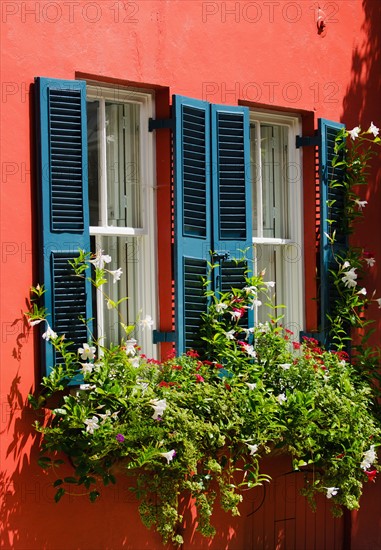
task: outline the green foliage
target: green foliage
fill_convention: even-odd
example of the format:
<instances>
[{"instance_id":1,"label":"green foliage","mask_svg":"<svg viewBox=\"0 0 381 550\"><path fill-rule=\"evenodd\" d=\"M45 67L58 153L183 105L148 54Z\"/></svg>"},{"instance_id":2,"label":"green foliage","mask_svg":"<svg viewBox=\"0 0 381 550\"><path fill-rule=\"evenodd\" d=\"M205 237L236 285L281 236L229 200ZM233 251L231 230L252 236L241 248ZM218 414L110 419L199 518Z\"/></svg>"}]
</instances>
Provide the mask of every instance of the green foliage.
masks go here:
<instances>
[{"instance_id":1,"label":"green foliage","mask_svg":"<svg viewBox=\"0 0 381 550\"><path fill-rule=\"evenodd\" d=\"M190 494L196 502L198 529L207 538L216 533L210 519L217 501L223 509L237 516L243 495L242 489L250 489L271 479L260 468L260 458L274 451L292 454L294 470L307 469L305 494L313 504L315 493L322 492L331 498L336 513L342 504L350 509L358 508L363 483L378 466L374 450L381 440L380 426L374 415L371 390L366 381L358 376L344 351L330 352L320 348L318 342L308 338L301 344L293 340L294 335L282 327L279 317L252 328L245 328L246 311L260 301L271 303L267 292L271 284L259 277L248 278L244 288L211 297L211 307L203 322L203 348L200 353L190 350L179 358L173 354L163 362L141 356L136 342L130 338L108 349L90 341L77 353L70 350L65 339L53 332L49 341L64 358L64 363L54 367L49 375L43 379L41 395L29 397L32 405L50 411L45 424L36 423L35 428L43 434L40 465L55 472L56 502L72 491L85 489L92 503L100 497L101 485L114 484L119 474L134 475L141 519L148 528L155 527L165 540L181 544L182 517L179 511L179 496ZM61 461L57 456L65 455L73 470L70 476L61 477L58 472ZM99 255L92 269L103 271L93 278L94 285L107 277ZM83 384L75 389L68 384L82 375ZM83 253L80 261L89 264L93 257ZM81 277L86 270L79 262L75 267ZM39 319L38 307L35 303L34 318Z\"/></svg>"},{"instance_id":2,"label":"green foliage","mask_svg":"<svg viewBox=\"0 0 381 550\"><path fill-rule=\"evenodd\" d=\"M380 399L379 383L381 379L379 370L380 360L380 348L368 346L368 339L374 331L372 327L373 321L367 315L367 310L372 301L381 306L381 299L375 299L375 294L364 287L363 283L376 261L372 252L368 249L353 245L350 238L354 231L357 223L363 219L367 201L360 199L368 183L371 167L371 161L376 154L376 150L381 144L381 140L378 136L379 130L372 124L368 131L363 131L358 127L349 132L344 129L338 133L335 143L335 155L332 162L334 174L329 186L341 190L343 205L335 221L331 220L329 240L331 245L334 268L330 270L330 277L335 289L336 299L329 319L329 330L332 343L337 350L350 350L352 363L359 375L373 385L374 396ZM348 247L344 250L337 243L337 231L348 238ZM352 344L351 329L357 330L357 344ZM335 204L328 203L329 208L335 208Z\"/></svg>"}]
</instances>

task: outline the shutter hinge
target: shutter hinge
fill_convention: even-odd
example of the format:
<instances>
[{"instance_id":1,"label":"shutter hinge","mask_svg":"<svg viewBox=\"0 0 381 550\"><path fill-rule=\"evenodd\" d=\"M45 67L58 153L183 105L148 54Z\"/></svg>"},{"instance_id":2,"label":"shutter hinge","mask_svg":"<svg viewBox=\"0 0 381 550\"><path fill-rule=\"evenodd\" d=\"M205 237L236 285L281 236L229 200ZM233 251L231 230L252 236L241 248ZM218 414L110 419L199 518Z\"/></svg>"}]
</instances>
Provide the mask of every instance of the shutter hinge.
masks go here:
<instances>
[{"instance_id":1,"label":"shutter hinge","mask_svg":"<svg viewBox=\"0 0 381 550\"><path fill-rule=\"evenodd\" d=\"M305 146L318 146L319 144L319 137L318 135L310 136L301 136L297 135L296 138L296 148L299 148Z\"/></svg>"},{"instance_id":2,"label":"shutter hinge","mask_svg":"<svg viewBox=\"0 0 381 550\"><path fill-rule=\"evenodd\" d=\"M153 343L156 344L162 342L174 342L175 340L175 331L164 331L154 330L153 333Z\"/></svg>"},{"instance_id":3,"label":"shutter hinge","mask_svg":"<svg viewBox=\"0 0 381 550\"><path fill-rule=\"evenodd\" d=\"M174 130L175 124L175 122L173 118L158 119L149 118L149 132L160 129L169 129L167 128Z\"/></svg>"}]
</instances>

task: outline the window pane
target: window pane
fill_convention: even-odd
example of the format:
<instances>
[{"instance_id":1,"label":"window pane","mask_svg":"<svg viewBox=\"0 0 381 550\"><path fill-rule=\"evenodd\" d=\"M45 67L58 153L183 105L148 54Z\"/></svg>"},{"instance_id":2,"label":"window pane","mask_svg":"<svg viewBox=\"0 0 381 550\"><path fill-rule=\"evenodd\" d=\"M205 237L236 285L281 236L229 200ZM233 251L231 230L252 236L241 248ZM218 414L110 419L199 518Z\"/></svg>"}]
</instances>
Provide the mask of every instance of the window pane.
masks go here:
<instances>
[{"instance_id":1,"label":"window pane","mask_svg":"<svg viewBox=\"0 0 381 550\"><path fill-rule=\"evenodd\" d=\"M261 127L261 149L262 171L262 190L263 212L263 237L274 238L287 238L287 179L286 175L287 161L287 129L281 126L263 125Z\"/></svg>"},{"instance_id":2,"label":"window pane","mask_svg":"<svg viewBox=\"0 0 381 550\"><path fill-rule=\"evenodd\" d=\"M99 116L99 101L87 101L87 121L88 143L88 174L89 194L90 216L90 225L95 226L99 225L100 221L99 216L99 138L99 130L98 126Z\"/></svg>"},{"instance_id":3,"label":"window pane","mask_svg":"<svg viewBox=\"0 0 381 550\"><path fill-rule=\"evenodd\" d=\"M131 104L119 104L106 102L105 110L106 122L106 153L107 175L107 201L108 225L122 227L141 227L140 202L140 178L139 161L140 157L139 140L139 105Z\"/></svg>"},{"instance_id":4,"label":"window pane","mask_svg":"<svg viewBox=\"0 0 381 550\"><path fill-rule=\"evenodd\" d=\"M279 245L275 246L271 245L258 244L254 247L256 275L264 271L266 272L263 278L265 282L274 281L276 286L270 290L270 295L275 299L271 302L276 306L285 305L285 290L284 285L285 275L283 265L282 256L284 247ZM255 317L256 321L263 323L270 320L268 315L277 316L286 313L285 309L274 310L263 304L258 309Z\"/></svg>"},{"instance_id":5,"label":"window pane","mask_svg":"<svg viewBox=\"0 0 381 550\"><path fill-rule=\"evenodd\" d=\"M115 270L122 268L123 273L119 281L114 283L111 275L107 277L109 282L101 287L101 290L104 294L101 298L103 309L102 313L105 339L104 341L107 345L116 344L126 337L125 333L120 324L121 322L128 325L134 323L137 319L138 314L137 305L137 297L138 281L137 276L138 258L137 239L128 237L102 237L100 241L102 250L112 258L112 263L105 265L106 269ZM123 301L117 308L109 309L107 306L107 300L110 299L115 302L127 297L128 299Z\"/></svg>"}]
</instances>

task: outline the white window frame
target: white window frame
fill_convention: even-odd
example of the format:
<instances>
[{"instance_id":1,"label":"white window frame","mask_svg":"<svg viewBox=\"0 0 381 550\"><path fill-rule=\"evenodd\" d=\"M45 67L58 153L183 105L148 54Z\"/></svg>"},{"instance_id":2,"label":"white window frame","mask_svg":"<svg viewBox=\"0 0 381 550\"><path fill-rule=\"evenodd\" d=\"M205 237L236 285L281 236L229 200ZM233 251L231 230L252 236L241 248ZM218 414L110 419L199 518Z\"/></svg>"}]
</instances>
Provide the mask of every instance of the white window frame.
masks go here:
<instances>
[{"instance_id":1,"label":"white window frame","mask_svg":"<svg viewBox=\"0 0 381 550\"><path fill-rule=\"evenodd\" d=\"M99 187L100 215L101 225L89 227L90 236L95 236L96 247L101 249L101 238L113 236L122 237L135 237L137 244L137 279L136 300L140 307L140 318L150 315L154 321L154 328L150 329L140 330L138 336L138 343L148 357L157 358L157 345L153 344L152 332L156 325L158 308L157 299L158 290L157 271L156 179L154 137L148 128L149 118L155 118L154 105L154 99L152 94L120 87L106 87L97 83L96 85L87 84L87 99L100 101L100 113L99 128L103 135L100 141L99 160ZM107 200L106 144L105 101L110 101L114 103L134 103L140 105L139 137L140 167L140 200L141 228L108 226ZM102 329L104 325L102 301L97 299L97 321L101 334L105 333Z\"/></svg>"},{"instance_id":2,"label":"white window frame","mask_svg":"<svg viewBox=\"0 0 381 550\"><path fill-rule=\"evenodd\" d=\"M288 207L287 220L288 238L273 238L263 237L262 198L261 185L259 184L256 190L257 205L257 226L258 236L252 238L253 246L258 244L280 246L286 251L290 251L288 262L283 256L282 263L285 278L284 287L284 293L287 298L286 302L287 310L287 321L284 326L293 331L296 339L300 331L304 330L305 324L304 258L303 251L304 247L303 238L303 184L302 161L302 150L296 148L296 136L301 134L301 122L300 117L283 114L271 111L250 111L250 124L256 124L257 143L260 143L260 124L279 125L285 126L288 130L288 156L287 161L288 169L295 168L296 174L288 188ZM261 155L258 155L259 163L257 169L258 179L262 176ZM256 271L255 258L254 252L254 267Z\"/></svg>"}]
</instances>

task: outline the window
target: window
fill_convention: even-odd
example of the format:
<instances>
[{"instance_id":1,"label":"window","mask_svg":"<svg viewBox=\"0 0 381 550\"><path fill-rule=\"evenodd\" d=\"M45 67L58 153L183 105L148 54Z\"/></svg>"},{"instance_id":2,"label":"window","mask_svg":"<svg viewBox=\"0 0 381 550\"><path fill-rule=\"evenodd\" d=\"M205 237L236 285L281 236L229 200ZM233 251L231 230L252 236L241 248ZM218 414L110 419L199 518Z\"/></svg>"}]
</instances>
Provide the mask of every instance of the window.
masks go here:
<instances>
[{"instance_id":1,"label":"window","mask_svg":"<svg viewBox=\"0 0 381 550\"><path fill-rule=\"evenodd\" d=\"M283 325L298 335L304 326L304 315L302 233L303 227L301 158L295 147L295 138L299 129L299 122L297 118L273 113L250 112L250 146L253 205L252 213L254 257L254 269L257 274L266 269L265 281L275 281L275 305L287 307L277 310L277 314L284 314ZM256 309L255 319L260 322L269 321L268 314L274 312L262 305Z\"/></svg>"},{"instance_id":2,"label":"window","mask_svg":"<svg viewBox=\"0 0 381 550\"><path fill-rule=\"evenodd\" d=\"M148 119L154 117L152 95L135 91L95 87L83 81L36 78L37 167L41 262L40 281L45 285L44 306L51 314L50 323L59 334L64 334L76 349L89 339L88 329L81 319L90 320L97 316L97 323L110 342L119 341L118 319L106 308L104 299L98 295L93 309L92 290L88 281L74 276L68 263L82 249L100 248L113 257L115 268L121 267L124 273L123 282L109 285L113 301L128 294L123 313L131 323L139 316L151 315L156 321L156 259L153 134L148 131ZM298 118L279 114L249 113L248 107L215 105L189 98L174 95L171 121L156 126L173 128L173 158L163 159L170 166L173 160L174 199L173 245L175 333L159 333L157 341L171 341L175 337L177 354L196 345L201 313L208 307L202 275L208 280L208 287L218 292L245 285L245 273L254 259L256 272L266 269L266 280L276 280L276 301L287 305L285 325L296 333L303 327L302 191L300 154L295 146L299 123ZM332 290L329 278L330 247L326 237L329 216L326 200L335 191L329 188L330 162L333 155L334 138L342 125L320 119L317 136L310 138L299 137L299 145L319 145L320 176L321 260L319 267L321 284L320 300L321 326L323 333ZM45 374L60 360L49 343L43 342L43 362ZM155 356L151 333L137 334L146 354ZM210 261L218 265L210 274L207 269ZM254 323L251 310L246 321L249 327ZM257 319L265 321L258 310Z\"/></svg>"},{"instance_id":3,"label":"window","mask_svg":"<svg viewBox=\"0 0 381 550\"><path fill-rule=\"evenodd\" d=\"M82 81L36 78L37 158L39 203L41 266L40 281L45 284L44 305L51 315L50 322L58 334L65 334L75 350L90 338L89 333L94 331L92 319L96 318L101 334L105 332L109 343L119 340L118 318L105 307L105 301L99 291L94 309L91 284L85 279L75 277L68 262L77 256L79 248L88 251L98 246L113 257L114 264L110 268L122 267L123 282L107 285L113 300L117 300L127 292L129 298L123 307L127 323L148 315L156 318L156 278L153 138L148 132L148 119L154 114L151 95L128 90L92 88ZM45 342L42 352L44 371L48 372L62 358L56 357L53 346ZM156 356L151 331L136 335L147 355Z\"/></svg>"},{"instance_id":4,"label":"window","mask_svg":"<svg viewBox=\"0 0 381 550\"><path fill-rule=\"evenodd\" d=\"M123 268L123 275L120 281L107 287L108 296L116 302L125 297L129 298L120 304L119 313L114 309L108 309L102 292L97 291L97 328L108 344L120 342L123 334L120 324L120 313L125 323L130 324L147 315L156 320L156 266L153 151L152 135L148 131L148 119L154 115L151 95L119 88L111 89L87 86L87 123L90 229L92 249L102 249L113 258L109 269ZM149 356L153 356L152 334L141 330L135 337Z\"/></svg>"}]
</instances>

